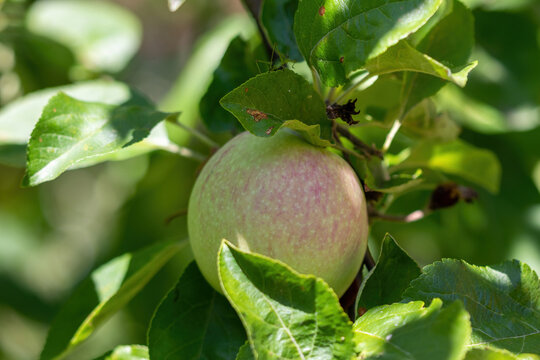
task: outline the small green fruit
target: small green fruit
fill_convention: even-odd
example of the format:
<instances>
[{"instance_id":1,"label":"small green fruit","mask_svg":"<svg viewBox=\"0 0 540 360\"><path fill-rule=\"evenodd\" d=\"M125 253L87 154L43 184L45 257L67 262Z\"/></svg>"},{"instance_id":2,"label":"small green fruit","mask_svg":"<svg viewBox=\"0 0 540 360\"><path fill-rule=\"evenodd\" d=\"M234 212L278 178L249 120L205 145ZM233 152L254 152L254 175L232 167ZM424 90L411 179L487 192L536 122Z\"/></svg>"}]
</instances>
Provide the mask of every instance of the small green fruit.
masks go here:
<instances>
[{"instance_id":1,"label":"small green fruit","mask_svg":"<svg viewBox=\"0 0 540 360\"><path fill-rule=\"evenodd\" d=\"M217 255L222 239L227 239L242 249L262 254L282 261L301 273L312 274L322 278L341 296L352 282L361 265L367 245L368 228L366 203L361 186L353 170L342 158L326 149L313 146L291 133L280 131L274 137L262 138L246 133L242 133L223 146L206 164L196 182L190 198L188 213L188 230L194 256L204 276L216 290L221 291L217 271Z\"/></svg>"}]
</instances>

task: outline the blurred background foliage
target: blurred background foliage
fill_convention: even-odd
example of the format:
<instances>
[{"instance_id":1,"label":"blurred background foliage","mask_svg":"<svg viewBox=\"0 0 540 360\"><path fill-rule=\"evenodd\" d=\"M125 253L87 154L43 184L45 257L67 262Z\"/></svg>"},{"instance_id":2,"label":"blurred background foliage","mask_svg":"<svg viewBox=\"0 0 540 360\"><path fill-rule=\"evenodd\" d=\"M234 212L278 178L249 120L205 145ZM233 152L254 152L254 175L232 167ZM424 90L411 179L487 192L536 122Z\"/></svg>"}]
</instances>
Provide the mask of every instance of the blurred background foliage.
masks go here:
<instances>
[{"instance_id":1,"label":"blurred background foliage","mask_svg":"<svg viewBox=\"0 0 540 360\"><path fill-rule=\"evenodd\" d=\"M200 164L160 151L123 162L108 163L85 169L68 172L55 181L23 190L20 185L25 169L10 165L8 153L21 150L0 144L0 360L35 359L40 352L49 324L59 307L77 284L93 268L117 255L166 239L182 239L187 237L185 217L168 218L186 209L190 190ZM230 41L237 35L253 32L254 24L246 17L239 0L189 0L177 13L169 13L165 0L117 0L108 2L75 0L0 0L0 107L5 108L26 94L37 90L84 80L114 77L145 94L167 111L182 111L182 122L199 127L199 104ZM448 84L437 97L435 102L462 126L461 137L477 146L490 149L499 156L503 171L500 193L492 194L479 188L479 200L471 205L462 203L412 224L376 222L371 229L371 246L375 253L385 233L390 232L421 266L444 257L462 258L474 264L493 264L509 258L519 258L540 271L540 2L533 0L466 0L467 5L474 9L477 44L473 56L479 63L464 91ZM117 315L86 344L71 355L69 359L90 359L121 343L145 343L145 332L153 310L161 298L174 283L191 255L183 252L130 303L128 308ZM404 194L392 204L389 213L406 213L423 206L430 192ZM204 148L179 129L170 129L176 141L194 148Z\"/></svg>"}]
</instances>

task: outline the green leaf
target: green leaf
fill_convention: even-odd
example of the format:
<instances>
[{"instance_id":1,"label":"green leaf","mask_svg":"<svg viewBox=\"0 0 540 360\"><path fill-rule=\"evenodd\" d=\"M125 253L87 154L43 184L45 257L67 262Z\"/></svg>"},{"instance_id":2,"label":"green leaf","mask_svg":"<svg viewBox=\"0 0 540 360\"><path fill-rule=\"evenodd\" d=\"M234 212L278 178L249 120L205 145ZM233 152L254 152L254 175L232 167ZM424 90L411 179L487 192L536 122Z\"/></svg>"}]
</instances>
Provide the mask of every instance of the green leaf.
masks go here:
<instances>
[{"instance_id":1,"label":"green leaf","mask_svg":"<svg viewBox=\"0 0 540 360\"><path fill-rule=\"evenodd\" d=\"M377 264L371 271L363 283L357 297L356 309L360 308L369 309L380 305L389 304L400 301L404 290L408 287L410 282L421 274L421 270L414 260L402 249L388 233L383 240L380 255Z\"/></svg>"},{"instance_id":2,"label":"green leaf","mask_svg":"<svg viewBox=\"0 0 540 360\"><path fill-rule=\"evenodd\" d=\"M232 40L219 65L215 71L213 80L201 101L199 106L199 110L203 121L209 130L213 132L219 132L235 130L241 128L241 126L234 116L218 105L221 98L252 77L260 73L260 69L259 61L266 61L267 56L259 41L254 49L248 42L238 36Z\"/></svg>"},{"instance_id":3,"label":"green leaf","mask_svg":"<svg viewBox=\"0 0 540 360\"><path fill-rule=\"evenodd\" d=\"M240 349L236 358L236 360L256 360L251 349L251 347L249 341L247 341Z\"/></svg>"},{"instance_id":4,"label":"green leaf","mask_svg":"<svg viewBox=\"0 0 540 360\"><path fill-rule=\"evenodd\" d=\"M8 104L0 110L0 144L27 144L28 140L35 125L39 119L43 109L47 104L51 98L59 92L63 92L70 96L79 100L91 102L99 102L112 105L128 104L152 107L152 103L134 90L130 88L125 84L116 81L100 80L94 80L37 91L24 96Z\"/></svg>"},{"instance_id":5,"label":"green leaf","mask_svg":"<svg viewBox=\"0 0 540 360\"><path fill-rule=\"evenodd\" d=\"M175 287L167 295L157 309L150 326L148 334L148 342L151 359L197 359L201 358L217 360L229 360L235 357L240 347L246 340L246 336L240 320L225 298L214 290L206 281L197 267L196 263L192 262L186 269Z\"/></svg>"},{"instance_id":6,"label":"green leaf","mask_svg":"<svg viewBox=\"0 0 540 360\"><path fill-rule=\"evenodd\" d=\"M353 355L352 331L350 322L341 308L337 297L324 281L310 275L300 275L282 263L260 255L245 253L235 248L224 240L219 253L218 268L223 291L241 318L246 329L256 359L274 359L278 358L297 359L351 359Z\"/></svg>"},{"instance_id":7,"label":"green leaf","mask_svg":"<svg viewBox=\"0 0 540 360\"><path fill-rule=\"evenodd\" d=\"M148 349L146 346L138 345L131 345L129 346L119 346L112 351L94 360L149 360Z\"/></svg>"},{"instance_id":8,"label":"green leaf","mask_svg":"<svg viewBox=\"0 0 540 360\"><path fill-rule=\"evenodd\" d=\"M507 261L499 265L490 267L482 267L470 265L461 260L454 260L447 259L424 267L422 275L411 283L411 287L404 292L404 299L410 299L428 301L436 297L441 298L445 301L461 300L470 314L473 332L471 345L486 345L511 351L517 353L540 353L540 285L540 281L536 273L525 264L518 261Z\"/></svg>"},{"instance_id":9,"label":"green leaf","mask_svg":"<svg viewBox=\"0 0 540 360\"><path fill-rule=\"evenodd\" d=\"M326 107L323 101L313 88L304 78L290 70L286 69L264 73L249 80L222 98L220 104L238 119L245 129L257 136L266 137L272 136L283 126L305 131L309 133L306 137L310 139L317 139L316 144L323 143L327 146L331 137L330 123L326 114Z\"/></svg>"},{"instance_id":10,"label":"green leaf","mask_svg":"<svg viewBox=\"0 0 540 360\"><path fill-rule=\"evenodd\" d=\"M409 156L402 163L391 168L391 173L406 168L424 168L441 171L449 174L456 175L462 178L479 185L494 193L498 192L501 174L501 166L496 156L489 150L477 148L461 140L457 140L447 143L438 143L427 141L420 142L412 148Z\"/></svg>"},{"instance_id":11,"label":"green leaf","mask_svg":"<svg viewBox=\"0 0 540 360\"><path fill-rule=\"evenodd\" d=\"M396 44L402 39L419 29L435 12L443 0L406 0L387 2L374 1L334 0L317 1L301 0L296 14L294 30L300 50L307 62L318 71L324 83L333 86L343 84L351 73L361 68L370 60L382 54L390 47Z\"/></svg>"},{"instance_id":12,"label":"green leaf","mask_svg":"<svg viewBox=\"0 0 540 360\"><path fill-rule=\"evenodd\" d=\"M464 3L471 8L481 8L482 10L493 11L512 11L521 10L533 4L535 4L536 0L499 0L495 1L489 0L463 0Z\"/></svg>"},{"instance_id":13,"label":"green leaf","mask_svg":"<svg viewBox=\"0 0 540 360\"><path fill-rule=\"evenodd\" d=\"M0 111L0 162L15 166L22 167L26 166L26 146L35 125L38 121L43 109L52 97L61 91L72 97L83 101L96 102L112 105L137 105L149 107L154 106L149 100L123 83L105 80L94 80L37 91L24 96L3 107ZM158 145L167 145L169 141L163 124L158 124L144 141L144 146L138 146L141 152L151 144ZM127 157L134 147L120 151Z\"/></svg>"},{"instance_id":14,"label":"green leaf","mask_svg":"<svg viewBox=\"0 0 540 360\"><path fill-rule=\"evenodd\" d=\"M59 93L49 101L33 131L28 145L27 156L27 172L23 183L28 186L33 186L54 179L70 168L75 166L79 167L96 163L96 158L101 161L115 158L117 152L144 139L157 124L168 117L177 115L158 112L150 108L137 105L116 106L99 103L91 103L77 100L63 93ZM135 147L133 156L156 148L142 143L143 150Z\"/></svg>"},{"instance_id":15,"label":"green leaf","mask_svg":"<svg viewBox=\"0 0 540 360\"><path fill-rule=\"evenodd\" d=\"M464 126L482 133L491 134L503 133L509 131L510 129L503 114L496 109L487 104L483 103L472 98L463 93L459 88L449 85L440 90L435 99L438 105L442 109L448 111L453 118Z\"/></svg>"},{"instance_id":16,"label":"green leaf","mask_svg":"<svg viewBox=\"0 0 540 360\"><path fill-rule=\"evenodd\" d=\"M276 47L278 52L287 58L296 61L302 61L303 59L297 44L293 28L295 13L298 7L298 0L264 0L261 11L261 20L267 35L271 43Z\"/></svg>"},{"instance_id":17,"label":"green leaf","mask_svg":"<svg viewBox=\"0 0 540 360\"><path fill-rule=\"evenodd\" d=\"M34 33L49 37L63 44L72 50L80 63L88 69L96 71L117 72L123 69L135 54L140 46L142 35L141 25L135 16L123 8L110 2L81 0L51 0L47 1L34 3L28 12L26 20L27 26Z\"/></svg>"},{"instance_id":18,"label":"green leaf","mask_svg":"<svg viewBox=\"0 0 540 360\"><path fill-rule=\"evenodd\" d=\"M398 172L388 175L389 178L384 177L388 174L381 173L380 168L381 159L371 159L366 163L367 167L370 171L366 173L365 182L366 184L371 190L389 194L398 193L402 193L415 189L424 184L425 180L423 177L423 171L420 169L416 169L411 171L407 170Z\"/></svg>"},{"instance_id":19,"label":"green leaf","mask_svg":"<svg viewBox=\"0 0 540 360\"><path fill-rule=\"evenodd\" d=\"M101 325L115 313L128 303L169 260L187 245L187 242L162 242L134 253L127 253L111 260L93 271L79 286L63 306L51 325L44 348L39 360L58 359L86 339Z\"/></svg>"},{"instance_id":20,"label":"green leaf","mask_svg":"<svg viewBox=\"0 0 540 360\"><path fill-rule=\"evenodd\" d=\"M425 99L410 110L402 121L402 127L403 133L411 137L429 139L444 142L452 141L457 139L460 133L461 129L447 114L438 112L434 103L429 99Z\"/></svg>"},{"instance_id":21,"label":"green leaf","mask_svg":"<svg viewBox=\"0 0 540 360\"><path fill-rule=\"evenodd\" d=\"M537 355L530 354L526 354L516 355L504 350L494 348L484 347L481 347L470 350L466 355L465 360L521 360L536 360L540 359Z\"/></svg>"},{"instance_id":22,"label":"green leaf","mask_svg":"<svg viewBox=\"0 0 540 360\"><path fill-rule=\"evenodd\" d=\"M405 304L396 304L377 307L370 310L357 320L354 325L356 348L360 358L373 360L380 359L407 360L405 359L426 360L440 359L451 360L459 360L463 358L470 335L471 330L468 315L461 303L455 302L443 309L441 299L434 299L428 308L423 307L423 302L418 301Z\"/></svg>"},{"instance_id":23,"label":"green leaf","mask_svg":"<svg viewBox=\"0 0 540 360\"><path fill-rule=\"evenodd\" d=\"M445 65L450 69L456 69L458 81L453 81L460 86L465 86L468 73L476 66L476 62L469 63L469 59L474 45L474 19L470 10L457 0L445 0L444 6L439 9L439 13L434 16L433 23L428 23L425 28L420 30L411 40L417 50ZM416 72L409 72L405 74L402 95L403 114L424 99L437 93L446 83L439 79Z\"/></svg>"},{"instance_id":24,"label":"green leaf","mask_svg":"<svg viewBox=\"0 0 540 360\"><path fill-rule=\"evenodd\" d=\"M455 69L451 69L438 61L412 47L407 41L404 40L391 47L381 55L369 61L365 67L372 76L401 71L417 72L433 76L448 81L452 82L462 87L466 85L469 73L477 64L477 62L473 62Z\"/></svg>"}]
</instances>

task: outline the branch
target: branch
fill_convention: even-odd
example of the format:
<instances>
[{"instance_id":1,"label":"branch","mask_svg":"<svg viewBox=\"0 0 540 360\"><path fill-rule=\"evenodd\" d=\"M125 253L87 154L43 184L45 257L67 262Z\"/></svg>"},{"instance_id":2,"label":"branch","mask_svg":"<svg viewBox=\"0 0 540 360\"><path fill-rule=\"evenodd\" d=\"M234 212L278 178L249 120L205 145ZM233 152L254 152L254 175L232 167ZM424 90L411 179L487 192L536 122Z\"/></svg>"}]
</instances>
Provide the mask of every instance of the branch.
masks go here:
<instances>
[{"instance_id":1,"label":"branch","mask_svg":"<svg viewBox=\"0 0 540 360\"><path fill-rule=\"evenodd\" d=\"M345 126L338 125L337 130L342 136L346 138L350 141L357 147L367 156L374 156L378 157L382 159L383 155L381 151L372 146L368 145L363 142L349 131Z\"/></svg>"}]
</instances>

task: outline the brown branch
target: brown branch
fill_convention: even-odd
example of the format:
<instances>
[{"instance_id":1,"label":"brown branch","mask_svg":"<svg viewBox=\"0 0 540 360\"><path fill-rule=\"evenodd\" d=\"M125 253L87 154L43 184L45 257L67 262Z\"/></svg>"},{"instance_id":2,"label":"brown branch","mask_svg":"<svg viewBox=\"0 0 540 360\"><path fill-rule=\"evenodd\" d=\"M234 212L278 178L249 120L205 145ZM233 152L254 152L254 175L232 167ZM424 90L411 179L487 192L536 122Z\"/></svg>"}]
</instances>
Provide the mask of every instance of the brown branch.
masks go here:
<instances>
[{"instance_id":1,"label":"brown branch","mask_svg":"<svg viewBox=\"0 0 540 360\"><path fill-rule=\"evenodd\" d=\"M372 146L368 145L363 142L357 137L350 132L347 128L341 125L337 125L337 132L350 141L357 147L367 156L374 156L378 157L382 159L383 155L381 151Z\"/></svg>"}]
</instances>

